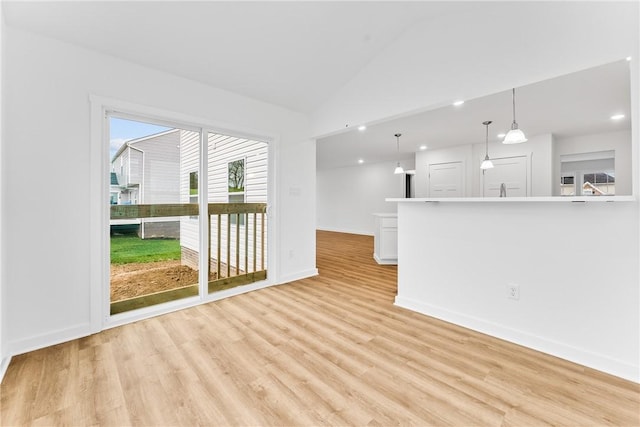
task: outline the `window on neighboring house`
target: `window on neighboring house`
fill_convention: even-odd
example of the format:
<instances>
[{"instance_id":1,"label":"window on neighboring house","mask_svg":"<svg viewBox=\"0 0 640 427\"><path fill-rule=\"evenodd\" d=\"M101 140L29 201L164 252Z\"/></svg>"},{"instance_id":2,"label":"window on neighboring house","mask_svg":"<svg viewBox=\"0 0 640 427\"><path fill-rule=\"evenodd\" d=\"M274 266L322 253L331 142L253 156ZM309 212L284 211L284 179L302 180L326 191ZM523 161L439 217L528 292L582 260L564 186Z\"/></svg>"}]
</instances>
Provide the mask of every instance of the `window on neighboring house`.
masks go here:
<instances>
[{"instance_id":1,"label":"window on neighboring house","mask_svg":"<svg viewBox=\"0 0 640 427\"><path fill-rule=\"evenodd\" d=\"M561 188L561 195L591 196L610 195L615 195L615 150L610 150L606 151L577 153L562 155L560 156Z\"/></svg>"},{"instance_id":2,"label":"window on neighboring house","mask_svg":"<svg viewBox=\"0 0 640 427\"><path fill-rule=\"evenodd\" d=\"M198 204L198 171L193 171L189 173L189 204ZM189 219L198 219L198 216L190 216Z\"/></svg>"},{"instance_id":3,"label":"window on neighboring house","mask_svg":"<svg viewBox=\"0 0 640 427\"><path fill-rule=\"evenodd\" d=\"M560 196L575 196L575 175L562 175L561 178L561 191Z\"/></svg>"},{"instance_id":4,"label":"window on neighboring house","mask_svg":"<svg viewBox=\"0 0 640 427\"><path fill-rule=\"evenodd\" d=\"M245 203L245 189L244 185L245 171L245 159L240 159L228 163L228 203ZM236 215L231 215L231 224L236 224ZM244 215L240 215L240 225L244 225Z\"/></svg>"},{"instance_id":5,"label":"window on neighboring house","mask_svg":"<svg viewBox=\"0 0 640 427\"><path fill-rule=\"evenodd\" d=\"M189 173L189 203L198 203L198 171L194 171Z\"/></svg>"},{"instance_id":6,"label":"window on neighboring house","mask_svg":"<svg viewBox=\"0 0 640 427\"><path fill-rule=\"evenodd\" d=\"M588 173L584 173L583 178L583 195L615 195L615 173L612 169L607 171L601 171Z\"/></svg>"}]
</instances>

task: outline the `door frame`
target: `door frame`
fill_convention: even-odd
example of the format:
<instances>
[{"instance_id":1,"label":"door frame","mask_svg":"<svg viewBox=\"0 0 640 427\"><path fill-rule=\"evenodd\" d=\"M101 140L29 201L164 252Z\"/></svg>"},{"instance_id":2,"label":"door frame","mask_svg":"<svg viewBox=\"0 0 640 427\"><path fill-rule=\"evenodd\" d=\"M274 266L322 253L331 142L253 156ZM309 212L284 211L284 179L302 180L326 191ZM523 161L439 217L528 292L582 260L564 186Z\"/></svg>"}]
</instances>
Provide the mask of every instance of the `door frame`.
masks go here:
<instances>
[{"instance_id":1,"label":"door frame","mask_svg":"<svg viewBox=\"0 0 640 427\"><path fill-rule=\"evenodd\" d=\"M459 164L461 171L461 191L462 195L459 197L466 197L466 169L464 160L454 160L452 161L439 162L431 163L427 163L427 191L428 197L434 197L431 193L431 167L433 166L451 164Z\"/></svg>"},{"instance_id":2,"label":"door frame","mask_svg":"<svg viewBox=\"0 0 640 427\"><path fill-rule=\"evenodd\" d=\"M90 332L96 333L102 330L235 295L270 286L276 283L278 261L277 257L279 242L276 238L278 230L276 170L279 137L274 134L218 122L168 110L141 105L117 99L91 94L89 98L91 109L90 178L90 310ZM206 138L209 132L226 133L234 136L263 141L268 144L267 201L269 207L267 215L267 254L269 273L265 281L230 289L211 295L202 291L207 286L201 281L206 272L200 267L200 294L196 297L187 298L112 316L109 309L110 298L109 293L109 261L110 257L109 238L109 170L110 159L109 144L109 125L108 114L113 112L117 115L140 119L156 124L192 130L201 131L200 150L200 183L207 182L205 161L207 156L202 153L207 150ZM207 204L200 204L200 216L207 213ZM209 243L201 234L200 248ZM201 230L205 228L204 221L200 221ZM207 254L202 249L200 254Z\"/></svg>"}]
</instances>

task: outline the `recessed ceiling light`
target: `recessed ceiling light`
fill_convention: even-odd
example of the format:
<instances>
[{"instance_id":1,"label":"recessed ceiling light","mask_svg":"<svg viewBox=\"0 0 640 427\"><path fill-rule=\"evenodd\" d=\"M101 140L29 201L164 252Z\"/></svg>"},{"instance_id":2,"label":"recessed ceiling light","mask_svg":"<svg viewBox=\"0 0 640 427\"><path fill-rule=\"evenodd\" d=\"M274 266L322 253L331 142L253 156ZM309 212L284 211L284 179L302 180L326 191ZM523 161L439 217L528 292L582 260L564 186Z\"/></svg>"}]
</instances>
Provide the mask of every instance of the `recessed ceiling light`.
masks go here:
<instances>
[{"instance_id":1,"label":"recessed ceiling light","mask_svg":"<svg viewBox=\"0 0 640 427\"><path fill-rule=\"evenodd\" d=\"M452 104L455 106L459 106L463 104L464 104L465 101L463 100L459 100L457 101L456 101Z\"/></svg>"},{"instance_id":2,"label":"recessed ceiling light","mask_svg":"<svg viewBox=\"0 0 640 427\"><path fill-rule=\"evenodd\" d=\"M498 136L496 137L500 138L504 138L506 135L505 133L501 133L496 135Z\"/></svg>"},{"instance_id":3,"label":"recessed ceiling light","mask_svg":"<svg viewBox=\"0 0 640 427\"><path fill-rule=\"evenodd\" d=\"M363 131L366 130L366 126L364 125L360 125L358 128L359 131Z\"/></svg>"},{"instance_id":4,"label":"recessed ceiling light","mask_svg":"<svg viewBox=\"0 0 640 427\"><path fill-rule=\"evenodd\" d=\"M427 146L426 145L422 145L418 148L423 151L427 149Z\"/></svg>"},{"instance_id":5,"label":"recessed ceiling light","mask_svg":"<svg viewBox=\"0 0 640 427\"><path fill-rule=\"evenodd\" d=\"M612 115L611 118L613 120L620 120L624 118L626 116L623 114L615 114L617 115Z\"/></svg>"},{"instance_id":6,"label":"recessed ceiling light","mask_svg":"<svg viewBox=\"0 0 640 427\"><path fill-rule=\"evenodd\" d=\"M630 56L626 57L627 62L628 61L631 61L633 59L631 58L633 57Z\"/></svg>"},{"instance_id":7,"label":"recessed ceiling light","mask_svg":"<svg viewBox=\"0 0 640 427\"><path fill-rule=\"evenodd\" d=\"M359 159L358 162L359 164L363 164L364 162L364 160L363 159Z\"/></svg>"}]
</instances>

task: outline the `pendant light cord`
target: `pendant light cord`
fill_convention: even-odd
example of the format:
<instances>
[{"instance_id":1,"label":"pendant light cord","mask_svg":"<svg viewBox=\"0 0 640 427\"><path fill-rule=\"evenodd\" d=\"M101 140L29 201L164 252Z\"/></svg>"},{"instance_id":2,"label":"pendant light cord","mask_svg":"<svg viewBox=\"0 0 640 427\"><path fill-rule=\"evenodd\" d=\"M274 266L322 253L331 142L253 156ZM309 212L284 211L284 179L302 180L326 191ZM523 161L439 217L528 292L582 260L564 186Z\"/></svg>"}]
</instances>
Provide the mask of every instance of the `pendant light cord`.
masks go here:
<instances>
[{"instance_id":1,"label":"pendant light cord","mask_svg":"<svg viewBox=\"0 0 640 427\"><path fill-rule=\"evenodd\" d=\"M516 117L515 100L515 88L513 88L512 91L512 97L513 115L513 122L516 123Z\"/></svg>"},{"instance_id":2,"label":"pendant light cord","mask_svg":"<svg viewBox=\"0 0 640 427\"><path fill-rule=\"evenodd\" d=\"M486 157L488 157L488 128L489 124L486 124Z\"/></svg>"}]
</instances>

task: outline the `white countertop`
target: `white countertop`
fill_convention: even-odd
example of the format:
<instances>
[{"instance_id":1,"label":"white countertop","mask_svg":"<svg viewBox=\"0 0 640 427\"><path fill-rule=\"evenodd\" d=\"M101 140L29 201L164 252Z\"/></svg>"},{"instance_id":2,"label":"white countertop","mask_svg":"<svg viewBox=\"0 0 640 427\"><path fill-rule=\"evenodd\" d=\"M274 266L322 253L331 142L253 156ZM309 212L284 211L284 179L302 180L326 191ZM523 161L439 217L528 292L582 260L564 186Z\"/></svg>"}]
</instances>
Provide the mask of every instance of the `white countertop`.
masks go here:
<instances>
[{"instance_id":1,"label":"white countertop","mask_svg":"<svg viewBox=\"0 0 640 427\"><path fill-rule=\"evenodd\" d=\"M371 215L379 217L390 217L395 218L397 217L397 213L374 213ZM387 199L387 201L392 201L389 199Z\"/></svg>"},{"instance_id":2,"label":"white countertop","mask_svg":"<svg viewBox=\"0 0 640 427\"><path fill-rule=\"evenodd\" d=\"M432 203L436 202L457 203L476 203L480 202L487 203L503 203L524 202L528 203L533 202L559 202L563 203L606 202L637 202L636 196L573 196L557 196L555 197L477 197L455 198L388 198L384 201L391 202L414 203Z\"/></svg>"}]
</instances>

